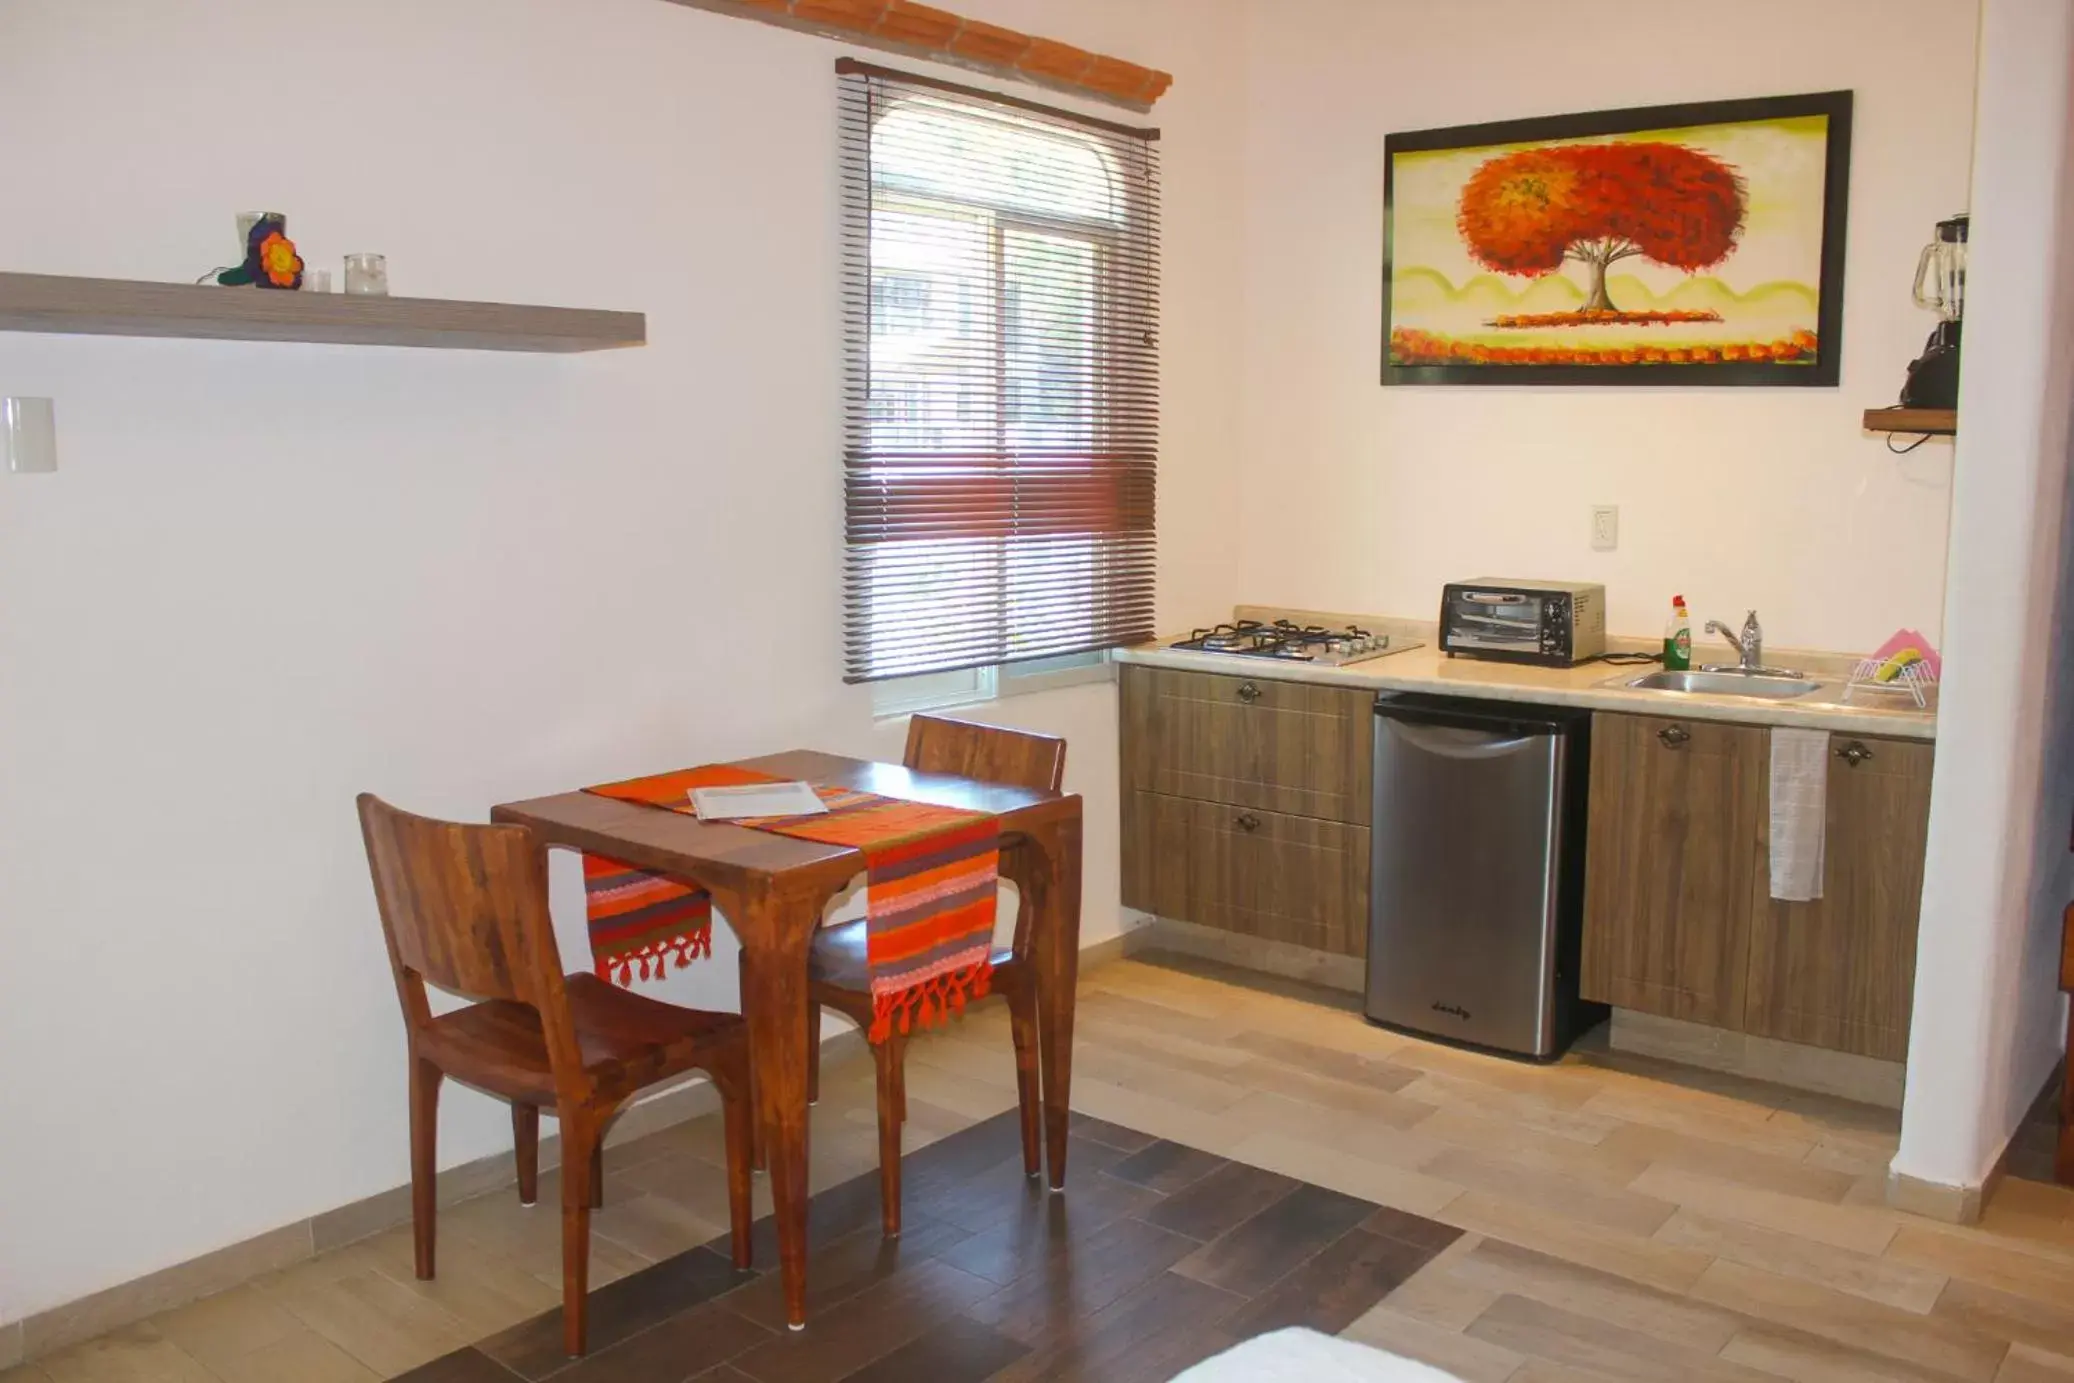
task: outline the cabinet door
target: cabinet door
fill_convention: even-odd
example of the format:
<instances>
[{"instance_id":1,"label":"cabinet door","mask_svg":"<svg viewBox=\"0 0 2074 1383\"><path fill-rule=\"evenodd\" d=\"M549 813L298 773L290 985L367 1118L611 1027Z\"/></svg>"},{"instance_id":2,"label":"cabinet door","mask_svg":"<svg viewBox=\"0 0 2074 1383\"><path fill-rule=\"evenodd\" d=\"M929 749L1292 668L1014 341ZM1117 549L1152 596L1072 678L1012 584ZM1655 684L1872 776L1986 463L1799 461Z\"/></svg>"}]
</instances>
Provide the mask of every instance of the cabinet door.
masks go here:
<instances>
[{"instance_id":1,"label":"cabinet door","mask_svg":"<svg viewBox=\"0 0 2074 1383\"><path fill-rule=\"evenodd\" d=\"M1361 827L1141 791L1128 794L1124 811L1124 904L1162 917L1339 954L1362 956L1366 951L1369 831Z\"/></svg>"},{"instance_id":2,"label":"cabinet door","mask_svg":"<svg viewBox=\"0 0 2074 1383\"><path fill-rule=\"evenodd\" d=\"M1250 677L1128 666L1123 669L1121 729L1126 792L1138 790L1366 826L1371 814L1373 692Z\"/></svg>"},{"instance_id":3,"label":"cabinet door","mask_svg":"<svg viewBox=\"0 0 2074 1383\"><path fill-rule=\"evenodd\" d=\"M1785 902L1770 898L1768 861L1754 878L1749 979L1745 1013L1748 1032L1893 1061L1905 1060L1913 1001L1916 943L1934 748L1930 743L1834 735L1827 784L1823 898L1809 902ZM1760 821L1761 836L1768 828L1768 812Z\"/></svg>"},{"instance_id":4,"label":"cabinet door","mask_svg":"<svg viewBox=\"0 0 2074 1383\"><path fill-rule=\"evenodd\" d=\"M1744 1027L1751 889L1759 856L1766 736L1761 728L1605 713L1594 716L1582 990L1586 999L1737 1031Z\"/></svg>"}]
</instances>

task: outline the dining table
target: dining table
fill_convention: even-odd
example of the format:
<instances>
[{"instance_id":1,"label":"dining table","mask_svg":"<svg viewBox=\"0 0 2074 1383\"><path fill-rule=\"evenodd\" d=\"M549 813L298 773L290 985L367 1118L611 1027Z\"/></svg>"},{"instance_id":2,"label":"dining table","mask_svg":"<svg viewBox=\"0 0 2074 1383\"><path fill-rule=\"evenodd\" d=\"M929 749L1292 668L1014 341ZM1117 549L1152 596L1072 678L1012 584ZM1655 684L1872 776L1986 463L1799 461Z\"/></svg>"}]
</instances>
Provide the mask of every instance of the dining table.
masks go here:
<instances>
[{"instance_id":1,"label":"dining table","mask_svg":"<svg viewBox=\"0 0 2074 1383\"><path fill-rule=\"evenodd\" d=\"M529 827L545 846L600 855L704 889L739 940L742 954L741 1010L748 1026L760 1148L768 1171L788 1326L804 1328L808 1245L808 1049L810 1026L808 963L810 944L830 901L865 871L864 855L856 848L807 841L579 790L494 806L492 820ZM1064 1191L1080 923L1082 804L1077 794L1028 789L813 751L797 750L737 761L734 765L783 779L990 814L1000 823L1000 876L1014 883L1027 916L1038 1009L1040 1081L1048 1186Z\"/></svg>"}]
</instances>

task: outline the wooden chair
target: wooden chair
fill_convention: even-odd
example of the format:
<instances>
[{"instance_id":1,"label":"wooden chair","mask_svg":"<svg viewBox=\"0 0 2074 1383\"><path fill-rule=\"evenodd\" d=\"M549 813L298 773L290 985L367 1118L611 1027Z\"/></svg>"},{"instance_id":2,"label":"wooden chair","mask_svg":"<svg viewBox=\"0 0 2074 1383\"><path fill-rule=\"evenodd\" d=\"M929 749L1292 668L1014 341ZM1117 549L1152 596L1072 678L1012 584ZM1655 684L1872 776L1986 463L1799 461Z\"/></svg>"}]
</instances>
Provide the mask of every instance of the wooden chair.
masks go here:
<instances>
[{"instance_id":1,"label":"wooden chair","mask_svg":"<svg viewBox=\"0 0 2074 1383\"><path fill-rule=\"evenodd\" d=\"M2074 1007L2070 1007L2068 1026L2068 1044L2063 1081L2060 1116L2060 1129L2055 1162L2055 1179L2062 1184L2074 1186ZM2063 917L2063 948L2061 961L2060 988L2074 997L2074 906L2070 906Z\"/></svg>"},{"instance_id":2,"label":"wooden chair","mask_svg":"<svg viewBox=\"0 0 2074 1383\"><path fill-rule=\"evenodd\" d=\"M1049 791L1061 789L1067 744L1057 737L919 714L912 716L903 762L911 769ZM1019 908L1012 947L994 952L991 991L1003 996L1011 1008L1025 1172L1035 1177L1041 1169L1036 991L1030 959L1029 908L1026 900ZM866 922L859 920L819 930L810 953L809 1095L817 1099L819 1070L818 1008L833 1008L868 1030L873 1014L866 949ZM898 1236L901 1220L901 1127L906 1117L904 1078L905 1035L897 1033L871 1049L876 1064L883 1233Z\"/></svg>"},{"instance_id":3,"label":"wooden chair","mask_svg":"<svg viewBox=\"0 0 2074 1383\"><path fill-rule=\"evenodd\" d=\"M564 976L548 909L545 852L525 827L464 825L413 816L364 793L357 800L372 878L408 1036L415 1271L420 1280L434 1277L437 1104L445 1076L511 1101L521 1201L531 1205L536 1197L538 1128L541 1109L553 1112L561 1127L565 1348L572 1357L585 1350L590 1211L602 1201L601 1139L617 1108L642 1089L697 1068L711 1075L724 1107L734 1264L749 1267L751 1210L750 1107L746 1029L738 1015L693 1010L633 995L587 973ZM425 984L477 1002L436 1017L429 1008Z\"/></svg>"}]
</instances>

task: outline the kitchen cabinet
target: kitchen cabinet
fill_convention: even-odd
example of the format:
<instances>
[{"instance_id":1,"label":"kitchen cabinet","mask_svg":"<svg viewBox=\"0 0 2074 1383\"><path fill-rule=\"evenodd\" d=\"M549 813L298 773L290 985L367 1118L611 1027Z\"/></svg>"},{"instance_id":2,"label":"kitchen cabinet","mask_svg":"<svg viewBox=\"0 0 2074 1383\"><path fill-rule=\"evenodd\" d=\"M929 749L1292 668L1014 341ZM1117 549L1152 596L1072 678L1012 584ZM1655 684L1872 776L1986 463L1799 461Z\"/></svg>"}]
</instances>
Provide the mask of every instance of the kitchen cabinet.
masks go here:
<instances>
[{"instance_id":1,"label":"kitchen cabinet","mask_svg":"<svg viewBox=\"0 0 2074 1383\"><path fill-rule=\"evenodd\" d=\"M1599 713L1593 720L1582 990L1587 999L1718 1027L1741 1029L1747 981L1751 893L1758 865L1758 829L1764 813L1765 731L1753 727Z\"/></svg>"},{"instance_id":2,"label":"kitchen cabinet","mask_svg":"<svg viewBox=\"0 0 2074 1383\"><path fill-rule=\"evenodd\" d=\"M1803 904L1769 897L1769 736L1765 728L1603 712L1594 718L1583 981L1584 996L1628 1009L1898 1062L1906 1053L1933 746L1924 742L1834 734L1828 779L1823 898Z\"/></svg>"},{"instance_id":3,"label":"kitchen cabinet","mask_svg":"<svg viewBox=\"0 0 2074 1383\"><path fill-rule=\"evenodd\" d=\"M1371 797L1373 694L1365 691L1219 674L1126 665L1121 678L1124 905L1178 921L1343 955L1365 955Z\"/></svg>"},{"instance_id":4,"label":"kitchen cabinet","mask_svg":"<svg viewBox=\"0 0 2074 1383\"><path fill-rule=\"evenodd\" d=\"M1827 796L1823 898L1808 903L1770 899L1768 869L1759 868L1752 899L1749 981L1744 1026L1750 1033L1894 1061L1905 1060L1913 1001L1917 925L1925 854L1933 747L1930 743L1833 735Z\"/></svg>"}]
</instances>

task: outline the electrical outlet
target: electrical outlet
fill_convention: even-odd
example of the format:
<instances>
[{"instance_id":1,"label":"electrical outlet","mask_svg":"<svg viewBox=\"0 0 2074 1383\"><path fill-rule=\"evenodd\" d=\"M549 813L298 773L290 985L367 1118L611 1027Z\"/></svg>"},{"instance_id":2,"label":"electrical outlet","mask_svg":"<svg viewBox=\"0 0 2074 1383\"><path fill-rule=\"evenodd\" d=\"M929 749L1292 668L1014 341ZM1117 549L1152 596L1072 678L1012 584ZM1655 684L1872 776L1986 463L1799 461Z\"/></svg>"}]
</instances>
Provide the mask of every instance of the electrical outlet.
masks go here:
<instances>
[{"instance_id":1,"label":"electrical outlet","mask_svg":"<svg viewBox=\"0 0 2074 1383\"><path fill-rule=\"evenodd\" d=\"M1619 511L1617 506L1599 505L1591 509L1591 549L1598 551L1612 551L1617 549L1619 534Z\"/></svg>"}]
</instances>

